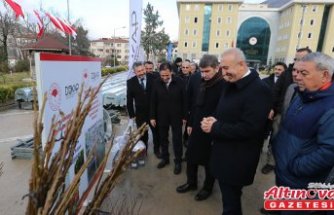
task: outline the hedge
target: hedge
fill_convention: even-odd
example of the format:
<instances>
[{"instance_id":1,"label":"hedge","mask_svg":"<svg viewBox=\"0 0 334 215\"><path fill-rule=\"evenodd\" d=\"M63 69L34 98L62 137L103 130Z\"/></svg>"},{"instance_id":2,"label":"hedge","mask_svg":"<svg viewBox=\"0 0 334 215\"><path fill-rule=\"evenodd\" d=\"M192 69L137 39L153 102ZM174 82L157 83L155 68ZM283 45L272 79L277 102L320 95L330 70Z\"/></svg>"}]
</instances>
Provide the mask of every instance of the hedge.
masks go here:
<instances>
[{"instance_id":1,"label":"hedge","mask_svg":"<svg viewBox=\"0 0 334 215\"><path fill-rule=\"evenodd\" d=\"M128 69L126 66L118 66L120 67L112 68L102 68L102 76L105 76L109 74L112 74L120 72L125 71Z\"/></svg>"},{"instance_id":2,"label":"hedge","mask_svg":"<svg viewBox=\"0 0 334 215\"><path fill-rule=\"evenodd\" d=\"M14 99L15 95L15 93L16 89L20 88L27 87L27 84L7 84L9 85L4 85L0 86L0 102L3 103L8 102L6 101Z\"/></svg>"}]
</instances>

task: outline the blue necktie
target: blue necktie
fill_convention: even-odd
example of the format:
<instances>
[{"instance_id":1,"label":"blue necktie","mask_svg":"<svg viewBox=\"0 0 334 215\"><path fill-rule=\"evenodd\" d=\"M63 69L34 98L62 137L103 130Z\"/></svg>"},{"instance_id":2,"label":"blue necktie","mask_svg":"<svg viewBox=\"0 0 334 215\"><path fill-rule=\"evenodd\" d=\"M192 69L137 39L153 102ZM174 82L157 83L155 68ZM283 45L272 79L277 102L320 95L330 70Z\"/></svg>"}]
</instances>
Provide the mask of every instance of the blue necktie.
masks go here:
<instances>
[{"instance_id":1,"label":"blue necktie","mask_svg":"<svg viewBox=\"0 0 334 215\"><path fill-rule=\"evenodd\" d=\"M144 79L143 77L141 80L140 78L140 83L143 89L145 90L145 86Z\"/></svg>"}]
</instances>

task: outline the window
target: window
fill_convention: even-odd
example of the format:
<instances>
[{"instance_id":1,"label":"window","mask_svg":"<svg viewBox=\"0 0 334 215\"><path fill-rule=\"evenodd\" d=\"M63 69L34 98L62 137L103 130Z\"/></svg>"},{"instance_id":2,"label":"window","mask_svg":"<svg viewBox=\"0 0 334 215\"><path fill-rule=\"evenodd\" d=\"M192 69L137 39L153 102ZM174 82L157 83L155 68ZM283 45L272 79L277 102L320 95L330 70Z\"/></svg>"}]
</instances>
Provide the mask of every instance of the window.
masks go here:
<instances>
[{"instance_id":1,"label":"window","mask_svg":"<svg viewBox=\"0 0 334 215\"><path fill-rule=\"evenodd\" d=\"M308 38L311 39L312 37L312 33L308 33Z\"/></svg>"},{"instance_id":2,"label":"window","mask_svg":"<svg viewBox=\"0 0 334 215\"><path fill-rule=\"evenodd\" d=\"M199 5L197 4L195 4L194 9L196 11L200 10L199 9Z\"/></svg>"},{"instance_id":3,"label":"window","mask_svg":"<svg viewBox=\"0 0 334 215\"><path fill-rule=\"evenodd\" d=\"M192 46L194 49L196 46L196 41L193 41Z\"/></svg>"},{"instance_id":4,"label":"window","mask_svg":"<svg viewBox=\"0 0 334 215\"><path fill-rule=\"evenodd\" d=\"M186 41L184 44L185 49L187 46L188 48L188 43Z\"/></svg>"},{"instance_id":5,"label":"window","mask_svg":"<svg viewBox=\"0 0 334 215\"><path fill-rule=\"evenodd\" d=\"M314 22L313 18L310 22L311 27L313 24L314 26Z\"/></svg>"},{"instance_id":6,"label":"window","mask_svg":"<svg viewBox=\"0 0 334 215\"><path fill-rule=\"evenodd\" d=\"M297 38L301 38L302 35L300 31L297 36Z\"/></svg>"},{"instance_id":7,"label":"window","mask_svg":"<svg viewBox=\"0 0 334 215\"><path fill-rule=\"evenodd\" d=\"M195 28L193 31L193 35L196 36L197 34L197 30Z\"/></svg>"},{"instance_id":8,"label":"window","mask_svg":"<svg viewBox=\"0 0 334 215\"><path fill-rule=\"evenodd\" d=\"M317 10L317 6L315 4L312 9L313 12L316 12Z\"/></svg>"},{"instance_id":9,"label":"window","mask_svg":"<svg viewBox=\"0 0 334 215\"><path fill-rule=\"evenodd\" d=\"M227 17L227 23L230 24L232 23L232 18L231 17Z\"/></svg>"},{"instance_id":10,"label":"window","mask_svg":"<svg viewBox=\"0 0 334 215\"><path fill-rule=\"evenodd\" d=\"M121 47L121 44L117 44L117 47Z\"/></svg>"},{"instance_id":11,"label":"window","mask_svg":"<svg viewBox=\"0 0 334 215\"><path fill-rule=\"evenodd\" d=\"M230 35L230 31L228 29L226 32L226 36L229 37Z\"/></svg>"},{"instance_id":12,"label":"window","mask_svg":"<svg viewBox=\"0 0 334 215\"><path fill-rule=\"evenodd\" d=\"M191 59L196 59L196 54L194 53L191 54Z\"/></svg>"},{"instance_id":13,"label":"window","mask_svg":"<svg viewBox=\"0 0 334 215\"><path fill-rule=\"evenodd\" d=\"M185 35L188 35L189 34L189 30L187 28L185 31Z\"/></svg>"},{"instance_id":14,"label":"window","mask_svg":"<svg viewBox=\"0 0 334 215\"><path fill-rule=\"evenodd\" d=\"M194 19L194 23L197 23L198 19L196 16Z\"/></svg>"},{"instance_id":15,"label":"window","mask_svg":"<svg viewBox=\"0 0 334 215\"><path fill-rule=\"evenodd\" d=\"M221 17L218 17L217 19L217 23L220 24L222 20L221 21Z\"/></svg>"},{"instance_id":16,"label":"window","mask_svg":"<svg viewBox=\"0 0 334 215\"><path fill-rule=\"evenodd\" d=\"M190 4L186 4L186 9L185 7L186 11L189 11L191 9Z\"/></svg>"},{"instance_id":17,"label":"window","mask_svg":"<svg viewBox=\"0 0 334 215\"><path fill-rule=\"evenodd\" d=\"M332 52L334 52L334 46L332 49Z\"/></svg>"},{"instance_id":18,"label":"window","mask_svg":"<svg viewBox=\"0 0 334 215\"><path fill-rule=\"evenodd\" d=\"M228 6L228 10L231 11L232 11L233 7L233 5L229 4Z\"/></svg>"},{"instance_id":19,"label":"window","mask_svg":"<svg viewBox=\"0 0 334 215\"><path fill-rule=\"evenodd\" d=\"M223 4L219 4L218 9L219 11L223 11Z\"/></svg>"},{"instance_id":20,"label":"window","mask_svg":"<svg viewBox=\"0 0 334 215\"><path fill-rule=\"evenodd\" d=\"M215 45L216 48L219 48L219 44L218 41Z\"/></svg>"},{"instance_id":21,"label":"window","mask_svg":"<svg viewBox=\"0 0 334 215\"><path fill-rule=\"evenodd\" d=\"M228 43L225 43L224 46L225 49L229 48L228 47Z\"/></svg>"},{"instance_id":22,"label":"window","mask_svg":"<svg viewBox=\"0 0 334 215\"><path fill-rule=\"evenodd\" d=\"M216 36L220 36L220 30L217 30L216 32Z\"/></svg>"},{"instance_id":23,"label":"window","mask_svg":"<svg viewBox=\"0 0 334 215\"><path fill-rule=\"evenodd\" d=\"M191 17L187 16L185 18L185 23L189 23L190 22L190 18Z\"/></svg>"}]
</instances>

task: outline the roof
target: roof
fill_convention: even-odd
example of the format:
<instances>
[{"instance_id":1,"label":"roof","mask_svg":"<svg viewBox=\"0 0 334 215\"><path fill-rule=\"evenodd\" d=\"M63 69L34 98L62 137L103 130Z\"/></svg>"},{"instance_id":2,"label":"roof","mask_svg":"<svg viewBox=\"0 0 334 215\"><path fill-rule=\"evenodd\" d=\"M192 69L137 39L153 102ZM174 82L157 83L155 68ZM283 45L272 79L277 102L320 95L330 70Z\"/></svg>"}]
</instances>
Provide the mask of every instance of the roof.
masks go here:
<instances>
[{"instance_id":1,"label":"roof","mask_svg":"<svg viewBox=\"0 0 334 215\"><path fill-rule=\"evenodd\" d=\"M64 51L68 52L69 48L64 43L53 37L49 35L45 35L42 39L40 39L33 43L27 45L22 48L22 49L27 50L35 50L52 51Z\"/></svg>"},{"instance_id":2,"label":"roof","mask_svg":"<svg viewBox=\"0 0 334 215\"><path fill-rule=\"evenodd\" d=\"M292 0L267 0L261 3L262 4L268 4L268 7L280 8L281 7L291 1Z\"/></svg>"},{"instance_id":3,"label":"roof","mask_svg":"<svg viewBox=\"0 0 334 215\"><path fill-rule=\"evenodd\" d=\"M93 42L103 42L118 43L128 43L128 39L118 38L101 38L99 39L90 41Z\"/></svg>"}]
</instances>

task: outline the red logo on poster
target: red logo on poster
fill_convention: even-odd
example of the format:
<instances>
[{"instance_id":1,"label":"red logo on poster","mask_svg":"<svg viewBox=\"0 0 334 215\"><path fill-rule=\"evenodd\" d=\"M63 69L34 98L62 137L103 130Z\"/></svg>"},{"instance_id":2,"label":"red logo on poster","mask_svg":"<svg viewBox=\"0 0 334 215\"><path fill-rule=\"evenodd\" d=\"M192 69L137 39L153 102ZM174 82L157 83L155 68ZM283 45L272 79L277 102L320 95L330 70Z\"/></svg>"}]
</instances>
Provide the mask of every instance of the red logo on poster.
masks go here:
<instances>
[{"instance_id":1,"label":"red logo on poster","mask_svg":"<svg viewBox=\"0 0 334 215\"><path fill-rule=\"evenodd\" d=\"M50 86L48 98L49 102L48 102L52 111L58 111L60 107L61 101L61 90L57 83L52 83L51 88Z\"/></svg>"}]
</instances>

